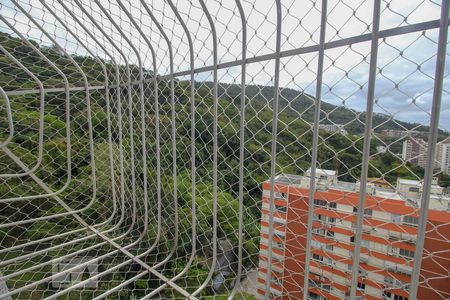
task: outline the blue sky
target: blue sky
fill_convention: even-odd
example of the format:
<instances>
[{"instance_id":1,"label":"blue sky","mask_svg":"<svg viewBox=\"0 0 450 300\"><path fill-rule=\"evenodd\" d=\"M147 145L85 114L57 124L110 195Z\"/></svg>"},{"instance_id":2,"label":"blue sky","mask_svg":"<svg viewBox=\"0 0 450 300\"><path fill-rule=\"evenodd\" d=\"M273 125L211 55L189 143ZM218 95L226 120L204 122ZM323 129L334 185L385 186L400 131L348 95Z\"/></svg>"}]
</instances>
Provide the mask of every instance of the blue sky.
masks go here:
<instances>
[{"instance_id":1,"label":"blue sky","mask_svg":"<svg viewBox=\"0 0 450 300\"><path fill-rule=\"evenodd\" d=\"M391 115L400 120L428 124L430 119L438 30L429 30L424 35L420 32L380 40L378 62L379 72L376 81L376 112ZM369 66L370 41L336 49L326 50L322 99L336 105L342 105L363 112L366 107L368 70ZM318 44L320 17L320 1L287 0L283 2L282 51ZM366 0L342 1L330 0L328 6L328 19L326 41L333 41L370 32L372 16L372 1ZM264 1L249 2L242 0L246 16L248 33L247 56L251 57L272 53L275 47L275 7ZM218 38L218 54L219 62L233 61L241 58L241 22L234 1L222 1L220 5L212 1L206 1L208 9L214 17ZM433 1L410 0L382 1L381 30L437 19L440 7ZM177 0L176 4L192 35L195 52L195 68L212 64L212 40L209 25L197 1L185 1ZM280 86L303 90L314 95L316 86L317 52L283 59L280 75ZM174 50L174 66L176 71L186 70L189 66L189 50L185 34L167 3L163 1L153 1L153 12L168 34ZM148 32L157 54L158 73L168 74L169 66L168 46L138 1L124 1L129 10L139 21L144 31ZM50 14L44 10L38 0L28 0L20 2L70 53L86 54L85 50L77 44L75 40L61 28ZM127 35L140 50L145 66L150 67L152 62L148 46L113 0L104 4ZM10 0L4 0L0 8L0 14L16 20L15 27L27 36L47 45L49 40L38 30L29 26L29 20L15 9ZM136 56L95 4L87 0L82 0L86 7L132 62L136 63ZM247 77L249 84L273 85L273 61L248 64ZM440 128L450 130L450 97L449 93L450 79L450 58L447 54L444 87L441 108ZM92 51L102 57L106 55L65 12L56 0L46 2L60 13L78 35L86 41ZM74 4L70 1L64 1L98 38L98 41L118 57L117 52ZM221 82L240 83L240 67L234 67L219 71ZM210 71L196 76L196 80L212 80ZM8 31L0 21L0 30Z\"/></svg>"}]
</instances>

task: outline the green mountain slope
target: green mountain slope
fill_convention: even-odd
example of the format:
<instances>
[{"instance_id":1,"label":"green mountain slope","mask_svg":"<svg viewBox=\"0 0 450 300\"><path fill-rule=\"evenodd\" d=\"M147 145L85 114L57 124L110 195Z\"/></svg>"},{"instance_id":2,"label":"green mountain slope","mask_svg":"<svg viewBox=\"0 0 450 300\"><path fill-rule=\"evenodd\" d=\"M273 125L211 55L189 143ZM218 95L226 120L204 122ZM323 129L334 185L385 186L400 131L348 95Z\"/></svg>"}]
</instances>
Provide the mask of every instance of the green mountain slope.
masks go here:
<instances>
[{"instance_id":1,"label":"green mountain slope","mask_svg":"<svg viewBox=\"0 0 450 300\"><path fill-rule=\"evenodd\" d=\"M346 124L345 129L352 134L362 134L364 131L365 117L365 112L360 112L344 107L331 104L323 101L321 104L321 124ZM310 122L314 122L314 108L313 106L314 96L289 88L283 88L280 93L279 102L280 110L285 109L286 113L295 117L300 113L303 120ZM383 130L389 129L400 130L414 130L428 132L429 127L423 124L406 122L394 119L387 115L375 113L373 117L373 127L376 133L380 133ZM267 101L271 104L271 100L274 94L274 89L272 86L250 85L246 85L246 94L249 99L252 99L252 103L266 103ZM240 85L232 84L220 83L218 93L223 98L227 98L236 103L239 103L240 91ZM196 83L200 86L202 83L212 89L212 82ZM447 136L446 131L440 130L440 134Z\"/></svg>"}]
</instances>

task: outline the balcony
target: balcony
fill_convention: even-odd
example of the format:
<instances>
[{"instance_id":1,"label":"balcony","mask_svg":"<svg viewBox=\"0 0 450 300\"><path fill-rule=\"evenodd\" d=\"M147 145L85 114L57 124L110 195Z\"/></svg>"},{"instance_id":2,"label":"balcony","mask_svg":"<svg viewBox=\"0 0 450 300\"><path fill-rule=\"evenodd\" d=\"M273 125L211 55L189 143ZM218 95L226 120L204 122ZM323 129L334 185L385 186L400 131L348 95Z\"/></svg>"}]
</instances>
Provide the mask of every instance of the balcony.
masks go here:
<instances>
[{"instance_id":1,"label":"balcony","mask_svg":"<svg viewBox=\"0 0 450 300\"><path fill-rule=\"evenodd\" d=\"M376 235L366 227L379 211L395 214L400 225L406 221L411 230L404 233L389 231L388 236L415 241L415 248L403 251L410 261L406 271L409 283L401 290L411 298L435 299L450 292L439 280L449 274L441 265L450 258L446 229L450 221L450 212L430 202L431 187L448 188L449 182L446 157L450 142L447 40L449 1L364 1L288 0L284 1L149 0L3 0L0 5L0 299L228 299L340 297L322 286L312 287L308 278L311 270L326 277L326 281L348 291L350 299L359 298L358 282L360 266L365 264L365 249L375 247L373 243L342 243L342 235ZM334 244L321 249L338 255L336 243L353 250L352 265L344 270L326 257L317 264L314 249L316 221L323 222L329 231L322 231ZM412 208L394 189L400 179L421 181L421 205ZM338 213L341 200L355 227L330 215L315 216L315 209ZM420 164L408 160L417 149L402 143L421 138L426 148ZM388 269L367 269L367 278L378 276L373 288L379 300L384 296L378 286ZM369 177L391 187L379 194L366 190ZM272 271L279 271L281 277L275 284L268 284ZM351 206L372 209L359 214Z\"/></svg>"}]
</instances>

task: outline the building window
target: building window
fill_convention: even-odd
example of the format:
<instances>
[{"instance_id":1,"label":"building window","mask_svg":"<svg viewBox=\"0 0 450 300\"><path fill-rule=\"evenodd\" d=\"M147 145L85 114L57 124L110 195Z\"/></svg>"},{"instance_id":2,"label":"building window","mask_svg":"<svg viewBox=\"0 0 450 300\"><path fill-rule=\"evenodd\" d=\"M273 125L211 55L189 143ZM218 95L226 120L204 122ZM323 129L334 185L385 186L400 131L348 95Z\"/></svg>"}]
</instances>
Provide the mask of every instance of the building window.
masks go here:
<instances>
[{"instance_id":1,"label":"building window","mask_svg":"<svg viewBox=\"0 0 450 300\"><path fill-rule=\"evenodd\" d=\"M279 239L282 240L284 240L284 235L277 232L275 232L274 235L275 236Z\"/></svg>"},{"instance_id":2,"label":"building window","mask_svg":"<svg viewBox=\"0 0 450 300\"><path fill-rule=\"evenodd\" d=\"M387 252L389 253L396 254L395 248L391 245L388 245L387 248Z\"/></svg>"},{"instance_id":3,"label":"building window","mask_svg":"<svg viewBox=\"0 0 450 300\"><path fill-rule=\"evenodd\" d=\"M402 275L407 276L411 276L411 271L401 270L397 268L396 269L396 273ZM403 285L405 283L399 283Z\"/></svg>"},{"instance_id":4,"label":"building window","mask_svg":"<svg viewBox=\"0 0 450 300\"><path fill-rule=\"evenodd\" d=\"M320 248L322 245L320 242L316 241L311 241L311 246L316 248Z\"/></svg>"},{"instance_id":5,"label":"building window","mask_svg":"<svg viewBox=\"0 0 450 300\"><path fill-rule=\"evenodd\" d=\"M370 248L370 241L362 239L361 240L361 246L366 248Z\"/></svg>"},{"instance_id":6,"label":"building window","mask_svg":"<svg viewBox=\"0 0 450 300\"><path fill-rule=\"evenodd\" d=\"M310 286L314 287L318 287L319 285L320 284L315 281L310 279L308 281Z\"/></svg>"},{"instance_id":7,"label":"building window","mask_svg":"<svg viewBox=\"0 0 450 300\"><path fill-rule=\"evenodd\" d=\"M324 258L324 263L330 266L332 266L333 262L334 261L330 258Z\"/></svg>"},{"instance_id":8,"label":"building window","mask_svg":"<svg viewBox=\"0 0 450 300\"><path fill-rule=\"evenodd\" d=\"M284 249L284 244L282 242L276 241L274 244L276 248L280 249Z\"/></svg>"},{"instance_id":9,"label":"building window","mask_svg":"<svg viewBox=\"0 0 450 300\"><path fill-rule=\"evenodd\" d=\"M373 212L372 209L365 209L364 212L365 216L366 215L372 216Z\"/></svg>"},{"instance_id":10,"label":"building window","mask_svg":"<svg viewBox=\"0 0 450 300\"><path fill-rule=\"evenodd\" d=\"M276 276L274 276L272 275L271 279L271 283L274 283L276 285L282 285L282 283L281 279Z\"/></svg>"},{"instance_id":11,"label":"building window","mask_svg":"<svg viewBox=\"0 0 450 300\"><path fill-rule=\"evenodd\" d=\"M394 300L408 300L408 298L406 297L401 296L397 295L394 294Z\"/></svg>"},{"instance_id":12,"label":"building window","mask_svg":"<svg viewBox=\"0 0 450 300\"><path fill-rule=\"evenodd\" d=\"M336 218L332 217L328 217L328 222L333 223L335 223L336 222Z\"/></svg>"},{"instance_id":13,"label":"building window","mask_svg":"<svg viewBox=\"0 0 450 300\"><path fill-rule=\"evenodd\" d=\"M337 203L335 202L331 202L328 204L330 208L336 209L337 207Z\"/></svg>"},{"instance_id":14,"label":"building window","mask_svg":"<svg viewBox=\"0 0 450 300\"><path fill-rule=\"evenodd\" d=\"M320 214L314 214L313 219L316 220L322 220L322 215Z\"/></svg>"},{"instance_id":15,"label":"building window","mask_svg":"<svg viewBox=\"0 0 450 300\"><path fill-rule=\"evenodd\" d=\"M326 234L326 236L333 237L334 237L334 232L332 231L327 231Z\"/></svg>"},{"instance_id":16,"label":"building window","mask_svg":"<svg viewBox=\"0 0 450 300\"><path fill-rule=\"evenodd\" d=\"M279 227L280 227L284 228L285 224L277 221L275 219L274 221L274 226Z\"/></svg>"},{"instance_id":17,"label":"building window","mask_svg":"<svg viewBox=\"0 0 450 300\"><path fill-rule=\"evenodd\" d=\"M404 216L403 219L403 223L405 223L409 225L416 226L418 225L419 219L418 217L408 216Z\"/></svg>"},{"instance_id":18,"label":"building window","mask_svg":"<svg viewBox=\"0 0 450 300\"><path fill-rule=\"evenodd\" d=\"M353 243L355 242L355 236L351 236L350 238L350 242Z\"/></svg>"},{"instance_id":19,"label":"building window","mask_svg":"<svg viewBox=\"0 0 450 300\"><path fill-rule=\"evenodd\" d=\"M327 202L325 200L321 200L315 199L314 201L314 205L319 206L327 206Z\"/></svg>"},{"instance_id":20,"label":"building window","mask_svg":"<svg viewBox=\"0 0 450 300\"><path fill-rule=\"evenodd\" d=\"M313 228L313 233L323 236L325 235L325 229L321 228L315 228L314 230Z\"/></svg>"},{"instance_id":21,"label":"building window","mask_svg":"<svg viewBox=\"0 0 450 300\"><path fill-rule=\"evenodd\" d=\"M317 254L313 254L313 259L321 262L323 261L323 257Z\"/></svg>"},{"instance_id":22,"label":"building window","mask_svg":"<svg viewBox=\"0 0 450 300\"><path fill-rule=\"evenodd\" d=\"M274 194L274 198L279 199L286 199L286 194L281 192L275 192Z\"/></svg>"},{"instance_id":23,"label":"building window","mask_svg":"<svg viewBox=\"0 0 450 300\"><path fill-rule=\"evenodd\" d=\"M287 208L286 206L276 205L275 203L275 208L277 212L279 212L286 213L287 209Z\"/></svg>"},{"instance_id":24,"label":"building window","mask_svg":"<svg viewBox=\"0 0 450 300\"><path fill-rule=\"evenodd\" d=\"M358 208L354 206L353 208L353 212L356 213L358 212Z\"/></svg>"},{"instance_id":25,"label":"building window","mask_svg":"<svg viewBox=\"0 0 450 300\"><path fill-rule=\"evenodd\" d=\"M383 295L385 298L389 298L390 299L392 294L388 291L383 291Z\"/></svg>"},{"instance_id":26,"label":"building window","mask_svg":"<svg viewBox=\"0 0 450 300\"><path fill-rule=\"evenodd\" d=\"M391 214L391 220L396 223L397 223L401 221L401 216L396 214Z\"/></svg>"},{"instance_id":27,"label":"building window","mask_svg":"<svg viewBox=\"0 0 450 300\"><path fill-rule=\"evenodd\" d=\"M414 256L415 252L411 250L401 249L400 248L399 253L400 255L412 258L414 258Z\"/></svg>"},{"instance_id":28,"label":"building window","mask_svg":"<svg viewBox=\"0 0 450 300\"><path fill-rule=\"evenodd\" d=\"M420 188L418 187L410 187L409 190L409 192L415 192L416 193L420 192Z\"/></svg>"},{"instance_id":29,"label":"building window","mask_svg":"<svg viewBox=\"0 0 450 300\"><path fill-rule=\"evenodd\" d=\"M365 284L360 282L359 281L357 285L358 289L365 290Z\"/></svg>"}]
</instances>

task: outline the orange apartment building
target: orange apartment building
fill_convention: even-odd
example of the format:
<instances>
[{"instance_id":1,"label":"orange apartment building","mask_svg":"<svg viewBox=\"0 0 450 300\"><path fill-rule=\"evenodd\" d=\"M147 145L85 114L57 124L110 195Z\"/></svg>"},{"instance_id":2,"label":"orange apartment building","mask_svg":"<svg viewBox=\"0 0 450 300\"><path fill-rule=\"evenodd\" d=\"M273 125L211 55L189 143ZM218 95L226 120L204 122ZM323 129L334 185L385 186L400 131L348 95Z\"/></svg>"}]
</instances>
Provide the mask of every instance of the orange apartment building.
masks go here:
<instances>
[{"instance_id":1,"label":"orange apartment building","mask_svg":"<svg viewBox=\"0 0 450 300\"><path fill-rule=\"evenodd\" d=\"M395 189L386 189L374 184L368 183L366 202L364 210L364 221L357 295L359 299L377 300L386 299L407 300L417 234L418 212L420 205L421 185L419 181L399 179ZM316 176L316 185L310 267L309 278L309 299L326 299L333 300L344 299L349 295L355 231L359 197L359 183L338 182L336 172L318 169ZM302 299L304 278L306 249L308 204L310 179L308 171L304 176L278 175L275 182L275 201L272 247L272 276L270 284L271 298L276 299ZM418 299L450 299L450 281L448 276L450 268L450 213L449 208L450 198L445 190L433 182L429 214L418 294ZM266 181L263 185L261 232L257 295L264 296L267 274L267 260L270 184Z\"/></svg>"}]
</instances>

